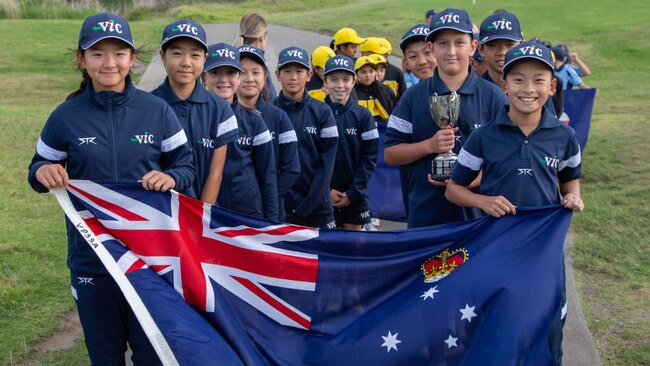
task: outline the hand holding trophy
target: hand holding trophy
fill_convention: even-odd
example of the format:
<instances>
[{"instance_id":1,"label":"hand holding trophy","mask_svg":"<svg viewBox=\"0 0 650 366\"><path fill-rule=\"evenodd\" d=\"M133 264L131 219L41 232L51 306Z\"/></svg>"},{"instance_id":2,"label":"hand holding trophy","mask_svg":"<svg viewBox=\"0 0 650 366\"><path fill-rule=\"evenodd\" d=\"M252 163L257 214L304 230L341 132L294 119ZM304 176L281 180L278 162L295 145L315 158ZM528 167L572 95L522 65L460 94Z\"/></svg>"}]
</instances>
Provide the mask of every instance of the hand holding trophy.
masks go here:
<instances>
[{"instance_id":1,"label":"hand holding trophy","mask_svg":"<svg viewBox=\"0 0 650 366\"><path fill-rule=\"evenodd\" d=\"M441 129L449 129L454 128L458 120L460 105L460 96L453 90L449 95L439 95L435 94L429 97L429 105L431 114L434 121ZM431 174L433 179L441 181L450 179L452 170L457 160L457 155L450 150L449 152L438 154L431 163Z\"/></svg>"}]
</instances>

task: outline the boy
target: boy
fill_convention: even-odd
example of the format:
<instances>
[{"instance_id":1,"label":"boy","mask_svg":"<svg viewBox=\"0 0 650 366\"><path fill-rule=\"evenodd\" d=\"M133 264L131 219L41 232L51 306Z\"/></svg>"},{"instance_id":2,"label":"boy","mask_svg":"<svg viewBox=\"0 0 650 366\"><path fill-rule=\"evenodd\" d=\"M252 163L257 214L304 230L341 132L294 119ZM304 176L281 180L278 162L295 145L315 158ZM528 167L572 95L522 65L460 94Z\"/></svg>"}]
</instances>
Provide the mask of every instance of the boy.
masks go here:
<instances>
[{"instance_id":1,"label":"boy","mask_svg":"<svg viewBox=\"0 0 650 366\"><path fill-rule=\"evenodd\" d=\"M357 32L353 29L345 27L340 29L334 34L333 38L333 42L334 50L337 55L343 55L356 60L355 55L356 55L360 45L366 41L366 39L358 36Z\"/></svg>"},{"instance_id":2,"label":"boy","mask_svg":"<svg viewBox=\"0 0 650 366\"><path fill-rule=\"evenodd\" d=\"M560 46L556 46L551 49L555 55L555 59L554 63L555 67L555 75L560 78L564 81L563 86L562 85L563 90L571 89L573 86L577 86L582 89L590 88L587 84L582 81L582 79L575 70L575 69L567 65L568 56L566 47Z\"/></svg>"},{"instance_id":3,"label":"boy","mask_svg":"<svg viewBox=\"0 0 650 366\"><path fill-rule=\"evenodd\" d=\"M335 56L334 52L331 48L324 46L320 46L314 50L311 57L312 63L312 77L306 85L306 89L311 97L322 102L325 100L326 92L323 83L323 77L325 65L328 59Z\"/></svg>"},{"instance_id":4,"label":"boy","mask_svg":"<svg viewBox=\"0 0 650 366\"><path fill-rule=\"evenodd\" d=\"M220 161L223 167L227 152L227 144L239 136L236 117L227 102L210 94L199 82L207 56L206 35L202 25L186 19L171 23L164 28L159 54L167 73L166 80L151 93L166 101L174 111L187 135L192 150L194 164L198 174L192 185L184 193L194 198L200 199L213 159ZM221 172L217 172L217 188L220 184Z\"/></svg>"},{"instance_id":5,"label":"boy","mask_svg":"<svg viewBox=\"0 0 650 366\"><path fill-rule=\"evenodd\" d=\"M350 96L355 82L354 61L346 56L336 56L327 61L324 73L328 95L325 100L334 113L339 135L339 140L334 171L331 182L330 196L334 207L335 220L337 227L350 230L360 230L363 225L370 223L369 204L367 193L368 182L375 169L378 149L378 131L372 116L368 110L358 105Z\"/></svg>"},{"instance_id":6,"label":"boy","mask_svg":"<svg viewBox=\"0 0 650 366\"><path fill-rule=\"evenodd\" d=\"M463 138L467 137L473 129L493 119L504 102L504 97L497 86L477 77L469 65L469 58L476 49L471 21L466 11L457 9L446 9L435 15L426 39L430 42L432 51L438 63L433 77L423 81L408 89L398 104L389 120L386 135L385 159L388 164L409 166L408 228L440 224L464 220L481 216L478 212L456 206L445 199L444 190L446 183L432 180L430 176L432 161L437 154L444 153L461 144L456 144L455 129L440 129L433 120L429 108L429 96L433 94L444 95L456 91L460 97L460 112L458 122L458 128Z\"/></svg>"},{"instance_id":7,"label":"boy","mask_svg":"<svg viewBox=\"0 0 650 366\"><path fill-rule=\"evenodd\" d=\"M366 41L362 44L360 46L359 50L363 56L370 56L375 57L380 56L384 59L382 64L377 63L378 68L382 68L383 75L378 80L392 89L397 98L398 99L406 91L406 84L403 71L399 68L391 64L387 61L392 49L389 41L384 38L374 37L368 37Z\"/></svg>"},{"instance_id":8,"label":"boy","mask_svg":"<svg viewBox=\"0 0 650 366\"><path fill-rule=\"evenodd\" d=\"M544 105L544 101L554 92L556 81L553 77L554 65L550 50L533 42L526 42L512 49L506 54L503 72L505 78L501 83L503 90L509 97L510 105L503 108L493 122L474 132L462 149L452 173L452 178L447 187L446 198L459 205L478 208L495 217L516 213L517 207L560 204L569 209L579 212L585 208L580 194L581 154L574 130L560 122ZM554 358L554 364L561 364L562 322L563 324L562 306L558 306L553 331L548 335L549 347ZM482 169L482 175L479 195L466 188ZM566 305L564 293L560 303Z\"/></svg>"},{"instance_id":9,"label":"boy","mask_svg":"<svg viewBox=\"0 0 650 366\"><path fill-rule=\"evenodd\" d=\"M370 56L361 56L355 63L354 68L357 75L357 82L354 89L359 105L368 109L371 113L376 122L386 122L390 115L396 102L394 94L390 88L378 81L377 74L377 66Z\"/></svg>"},{"instance_id":10,"label":"boy","mask_svg":"<svg viewBox=\"0 0 650 366\"><path fill-rule=\"evenodd\" d=\"M434 70L437 64L426 38L429 33L429 29L426 25L420 24L416 24L403 35L399 45L403 54L403 58L406 69L410 71L418 80L424 80L433 76Z\"/></svg>"},{"instance_id":11,"label":"boy","mask_svg":"<svg viewBox=\"0 0 650 366\"><path fill-rule=\"evenodd\" d=\"M280 52L276 75L283 88L274 104L287 113L298 136L298 145L300 160L300 175L285 197L286 220L291 223L322 228L334 228L335 224L329 192L329 185L332 176L338 141L338 133L335 120L330 108L326 105L311 98L304 88L311 75L309 54L300 47L287 47Z\"/></svg>"}]
</instances>

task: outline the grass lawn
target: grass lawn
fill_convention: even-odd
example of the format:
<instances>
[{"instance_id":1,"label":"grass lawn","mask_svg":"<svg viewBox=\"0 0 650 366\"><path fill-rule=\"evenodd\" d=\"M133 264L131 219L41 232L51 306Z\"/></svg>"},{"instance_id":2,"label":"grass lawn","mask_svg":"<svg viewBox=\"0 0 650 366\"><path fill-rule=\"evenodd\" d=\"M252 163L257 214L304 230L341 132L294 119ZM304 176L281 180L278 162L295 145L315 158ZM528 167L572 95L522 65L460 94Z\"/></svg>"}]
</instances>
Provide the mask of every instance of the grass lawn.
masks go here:
<instances>
[{"instance_id":1,"label":"grass lawn","mask_svg":"<svg viewBox=\"0 0 650 366\"><path fill-rule=\"evenodd\" d=\"M650 123L650 8L645 1L606 2L549 0L545 2L497 1L453 1L454 6L466 9L477 23L496 8L504 8L519 15L525 35L568 44L590 67L593 74L584 81L599 89L589 143L583 157L583 191L587 211L574 217L575 259L577 283L586 316L602 361L607 365L650 364L650 201L650 159L644 158L646 142L642 132ZM76 46L80 20L0 20L0 32L14 37L5 37L0 52L0 150L3 158L0 164L0 219L0 271L4 279L0 284L0 364L13 364L28 356L37 340L52 333L59 317L74 307L70 294L68 272L65 266L66 245L63 215L51 196L33 194L26 181L27 169L38 135L47 116L79 84L79 73L74 69L72 49ZM147 44L152 52L156 49L163 26L174 18L188 17L207 22L237 22L245 12L258 11L273 23L330 34L343 26L351 26L363 35L387 36L398 53L398 39L411 25L421 21L427 8L445 8L450 2L416 0L401 2L378 0L311 2L301 0L277 1L252 0L234 3L182 6L156 16L154 20L131 22L137 44ZM89 363L82 345L67 352L47 354L46 358L27 363L72 365Z\"/></svg>"}]
</instances>

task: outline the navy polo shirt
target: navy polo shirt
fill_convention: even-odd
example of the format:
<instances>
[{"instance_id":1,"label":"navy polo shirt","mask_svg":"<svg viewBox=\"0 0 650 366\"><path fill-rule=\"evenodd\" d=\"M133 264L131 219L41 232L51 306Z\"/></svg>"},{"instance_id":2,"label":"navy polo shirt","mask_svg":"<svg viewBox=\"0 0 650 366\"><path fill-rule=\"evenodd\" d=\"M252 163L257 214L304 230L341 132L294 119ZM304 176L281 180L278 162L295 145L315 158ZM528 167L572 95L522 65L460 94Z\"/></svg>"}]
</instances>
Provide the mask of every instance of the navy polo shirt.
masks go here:
<instances>
[{"instance_id":1,"label":"navy polo shirt","mask_svg":"<svg viewBox=\"0 0 650 366\"><path fill-rule=\"evenodd\" d=\"M439 77L437 67L433 77L422 81L408 89L397 105L389 119L387 127L385 146L389 147L404 143L416 143L430 138L440 129L433 121L429 108L429 96L435 93L439 95L450 94L450 91ZM445 199L445 187L432 186L427 180L427 176L431 171L431 161L437 156L434 153L408 165L411 173L408 182L408 228L440 224L480 217L480 211L458 207ZM461 136L467 137L473 130L494 119L505 101L505 97L497 86L479 78L470 66L468 76L457 92L460 96L461 103L458 126L460 133L457 137L455 150L459 150L462 143Z\"/></svg>"},{"instance_id":2,"label":"navy polo shirt","mask_svg":"<svg viewBox=\"0 0 650 366\"><path fill-rule=\"evenodd\" d=\"M189 144L192 150L194 165L199 173L191 186L182 193L195 198L200 198L205 180L208 174L214 150L235 140L239 137L237 120L231 108L226 101L211 94L197 81L193 92L188 99L182 100L173 92L167 77L164 82L151 92L168 103L178 118L187 136Z\"/></svg>"},{"instance_id":3,"label":"navy polo shirt","mask_svg":"<svg viewBox=\"0 0 650 366\"><path fill-rule=\"evenodd\" d=\"M544 108L539 126L527 136L510 119L507 114L507 107L503 107L494 122L482 127L473 133L461 151L452 174L453 181L467 187L483 168L480 189L480 193L489 196L502 195L515 205L520 207L529 206L560 205L560 194L558 184L579 178L581 174L581 154L574 130L560 121Z\"/></svg>"}]
</instances>

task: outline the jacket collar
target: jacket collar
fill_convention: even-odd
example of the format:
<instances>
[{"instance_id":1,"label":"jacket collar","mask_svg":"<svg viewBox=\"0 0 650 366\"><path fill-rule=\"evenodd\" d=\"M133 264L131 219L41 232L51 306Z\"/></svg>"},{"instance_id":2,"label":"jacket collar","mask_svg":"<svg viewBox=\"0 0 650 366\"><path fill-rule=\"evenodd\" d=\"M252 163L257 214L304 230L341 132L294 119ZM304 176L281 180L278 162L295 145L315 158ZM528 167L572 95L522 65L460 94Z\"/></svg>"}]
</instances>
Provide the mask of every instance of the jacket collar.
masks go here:
<instances>
[{"instance_id":1,"label":"jacket collar","mask_svg":"<svg viewBox=\"0 0 650 366\"><path fill-rule=\"evenodd\" d=\"M179 98L173 91L169 82L169 78L167 76L164 82L160 85L159 90L161 93L164 100L168 101L169 104L172 104L185 101L188 101L196 103L204 103L208 102L209 98L209 92L205 88L199 81L197 78L194 89L190 97L185 100Z\"/></svg>"},{"instance_id":2,"label":"jacket collar","mask_svg":"<svg viewBox=\"0 0 650 366\"><path fill-rule=\"evenodd\" d=\"M281 90L277 99L279 103L283 106L284 109L291 110L298 110L304 107L308 102L311 98L308 93L304 91L303 99L301 101L297 101L293 99L289 98L284 95Z\"/></svg>"},{"instance_id":3,"label":"jacket collar","mask_svg":"<svg viewBox=\"0 0 650 366\"><path fill-rule=\"evenodd\" d=\"M104 109L109 109L109 104L111 109L116 109L121 107L129 101L133 95L136 89L133 85L130 75L128 75L125 80L125 90L122 92L105 91L95 92L93 88L92 83L88 83L83 93L95 104Z\"/></svg>"}]
</instances>

